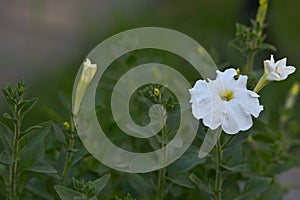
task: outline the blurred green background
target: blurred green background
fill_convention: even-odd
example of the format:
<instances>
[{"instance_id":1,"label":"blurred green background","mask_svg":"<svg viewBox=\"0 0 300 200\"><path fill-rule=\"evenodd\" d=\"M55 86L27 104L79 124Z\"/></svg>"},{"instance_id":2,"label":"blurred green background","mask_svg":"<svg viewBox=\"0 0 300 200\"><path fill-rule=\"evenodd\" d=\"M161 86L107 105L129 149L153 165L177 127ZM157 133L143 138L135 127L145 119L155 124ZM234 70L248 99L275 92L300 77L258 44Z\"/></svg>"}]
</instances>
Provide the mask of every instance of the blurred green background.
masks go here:
<instances>
[{"instance_id":1,"label":"blurred green background","mask_svg":"<svg viewBox=\"0 0 300 200\"><path fill-rule=\"evenodd\" d=\"M78 69L87 54L99 43L112 35L131 28L149 26L163 27L177 30L195 39L209 51L213 50L218 53L220 60L219 64L237 67L243 66L245 60L238 52L226 45L234 36L236 22L249 25L249 19L254 18L258 2L253 0L232 0L222 1L218 0L204 1L174 1L168 0L164 1L154 0L143 1L139 0L126 1L122 0L108 1L110 0L84 1L75 0L65 1L23 0L25 1L1 1L0 12L0 56L1 60L0 75L0 86L4 87L7 83L15 83L22 77L29 88L28 95L33 96L38 96L40 100L35 110L40 116L39 120L49 119L47 110L52 109L60 110L59 95L64 94L70 99L74 80ZM269 58L269 54L273 53L277 59L287 56L289 65L300 66L300 36L300 15L298 11L300 4L299 0L271 0L269 4L269 11L267 17L268 26L266 32L268 36L267 41L277 46L277 52L266 52L258 55L256 61L256 68L262 67L262 60ZM300 73L298 69L287 81L272 84L262 91L262 102L276 112L276 108L282 104L288 89L295 80L299 80ZM61 118L67 118L67 112L61 112ZM3 111L3 98L1 96L0 107ZM299 104L295 108L300 111Z\"/></svg>"}]
</instances>

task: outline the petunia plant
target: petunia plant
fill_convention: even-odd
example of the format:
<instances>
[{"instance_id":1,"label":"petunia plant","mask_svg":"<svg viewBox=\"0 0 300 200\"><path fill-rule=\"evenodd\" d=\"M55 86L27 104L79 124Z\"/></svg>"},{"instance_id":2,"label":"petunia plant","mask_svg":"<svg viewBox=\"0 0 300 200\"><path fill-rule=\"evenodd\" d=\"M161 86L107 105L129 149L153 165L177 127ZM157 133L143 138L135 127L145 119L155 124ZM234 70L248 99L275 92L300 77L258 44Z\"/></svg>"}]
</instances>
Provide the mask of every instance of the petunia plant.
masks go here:
<instances>
[{"instance_id":1,"label":"petunia plant","mask_svg":"<svg viewBox=\"0 0 300 200\"><path fill-rule=\"evenodd\" d=\"M242 132L252 129L253 123L252 116L258 118L263 109L263 105L260 105L258 92L270 81L281 81L285 79L296 70L294 66L288 66L286 57L276 62L272 54L270 60L263 61L264 67L264 71L253 90L248 90L248 75L240 75L240 69L229 68L223 72L216 70L217 76L215 80L198 80L191 90L190 88L192 112L195 118L202 121L204 125L209 128L203 142L215 144L216 153L215 168L215 176L214 187L207 186L201 179L194 174L189 177L196 185L212 199L247 199L254 195L256 199L262 192L266 190L273 180L269 177L250 177L245 182L245 174L240 177L244 186L239 185L237 189L241 192L238 197L232 194L226 192L223 186L224 182L223 176L226 175L226 179L230 179L227 172L241 172L246 170L246 164L241 163L235 166L228 166L224 157L235 156L237 148L228 154L227 150L237 145L231 142L236 140L234 136L230 136L225 139L221 138L221 132L231 135L234 134L246 134ZM248 58L245 66L242 71L252 76L256 73L253 69L253 60L257 52L266 49L276 50L273 46L263 43L265 36L263 33L264 21L267 9L267 1L260 0L260 6L258 10L256 21L252 21L253 26L249 28L242 25L237 25L237 31L236 38L229 44L238 50ZM199 154L200 159L208 155L211 148L201 148ZM251 132L247 134L249 143L254 143ZM241 145L241 141L239 141L237 146ZM242 159L241 154L238 158Z\"/></svg>"},{"instance_id":2,"label":"petunia plant","mask_svg":"<svg viewBox=\"0 0 300 200\"><path fill-rule=\"evenodd\" d=\"M276 47L266 42L265 23L268 6L268 0L260 0L256 17L249 26L237 24L235 37L229 44L245 58L243 66L220 67L215 72L215 78L202 78L192 69L177 67L190 65L187 61L165 51L137 50L126 53L112 63L110 67L104 70L96 61L101 59L94 54L84 60L73 93L75 101L71 107L71 96L60 92L57 97L66 110L47 110L50 121L31 124L29 117L37 102L37 98L27 100L25 84L21 80L15 87L9 85L1 91L8 106L8 112L4 113L0 123L0 199L10 200L29 199L69 200L73 199L80 200L114 199L119 200L161 200L165 199L244 200L267 199L280 200L288 190L296 186L277 182L277 175L295 166L300 166L299 156L300 150L300 125L295 116L294 109L298 98L300 85L297 81L288 86L297 68L287 63L287 58L276 60ZM123 75L139 65L147 63L170 64L174 64L186 78L188 83L184 95L184 104L167 85L149 82L136 88L129 100L130 114L132 121L141 126L147 126L151 121L151 106L159 104L165 109L159 109L163 125L158 133L148 138L135 138L126 134L120 134L120 127L113 118L113 114L110 107L113 96L111 92ZM147 173L126 173L108 167L97 160L82 143L80 131L85 133L87 137L93 134L92 129L79 127L75 119L84 111L83 106L86 95L101 71L105 71L98 84L95 96L95 113L101 126L112 143L126 151L142 153L161 149L161 164L165 166L169 153L184 145L188 146L186 152L169 165ZM188 111L190 119L195 127L195 138L187 145L180 138L174 141L171 148L164 148L174 139L181 124L186 118L181 115L181 110ZM112 45L112 52L119 54L125 51L127 47L138 46L139 41L134 38L124 38L119 42L123 49ZM274 85L284 80L289 89L282 91L280 86L277 91L286 92L286 96L281 95L276 102L268 96ZM206 53L202 47L192 51L190 58ZM115 161L122 157L108 150L105 155ZM94 149L105 149L107 146L99 146L96 139L91 138ZM256 58L257 53L265 53L266 59L261 61ZM151 165L152 160L145 159L144 163ZM124 96L128 92L124 89L119 91ZM159 70L153 70L153 74L161 75ZM188 131L184 131L183 138L188 136ZM176 87L186 88L179 83ZM120 167L127 167L120 161Z\"/></svg>"}]
</instances>

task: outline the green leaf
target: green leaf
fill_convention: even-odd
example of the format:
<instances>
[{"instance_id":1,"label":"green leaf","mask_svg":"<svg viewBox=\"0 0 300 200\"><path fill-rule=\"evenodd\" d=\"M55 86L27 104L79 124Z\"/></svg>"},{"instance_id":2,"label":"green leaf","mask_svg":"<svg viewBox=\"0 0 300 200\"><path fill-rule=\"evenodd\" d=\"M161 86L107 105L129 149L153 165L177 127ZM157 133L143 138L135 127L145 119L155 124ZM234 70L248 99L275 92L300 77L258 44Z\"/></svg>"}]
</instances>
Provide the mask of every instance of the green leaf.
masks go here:
<instances>
[{"instance_id":1,"label":"green leaf","mask_svg":"<svg viewBox=\"0 0 300 200\"><path fill-rule=\"evenodd\" d=\"M176 176L172 177L167 177L167 179L168 179L174 183L180 186L192 189L196 188L195 187L193 183L193 181L192 183L189 177L189 174L187 173L179 173Z\"/></svg>"},{"instance_id":2,"label":"green leaf","mask_svg":"<svg viewBox=\"0 0 300 200\"><path fill-rule=\"evenodd\" d=\"M270 44L266 43L262 43L259 47L259 50L267 50L276 51L277 50L276 47Z\"/></svg>"},{"instance_id":3,"label":"green leaf","mask_svg":"<svg viewBox=\"0 0 300 200\"><path fill-rule=\"evenodd\" d=\"M251 178L247 181L243 190L240 196L235 199L236 200L245 199L243 198L247 197L260 194L267 189L270 184L271 184L272 180L272 178L266 177L254 177L252 178Z\"/></svg>"},{"instance_id":4,"label":"green leaf","mask_svg":"<svg viewBox=\"0 0 300 200\"><path fill-rule=\"evenodd\" d=\"M214 194L213 191L204 184L201 179L194 174L191 174L189 178L190 178L193 183L201 190L209 194Z\"/></svg>"},{"instance_id":5,"label":"green leaf","mask_svg":"<svg viewBox=\"0 0 300 200\"><path fill-rule=\"evenodd\" d=\"M260 199L265 199L269 200L267 199L276 200L280 200L284 199L284 191L285 189L281 186L278 184L273 184L271 185L261 194Z\"/></svg>"},{"instance_id":6,"label":"green leaf","mask_svg":"<svg viewBox=\"0 0 300 200\"><path fill-rule=\"evenodd\" d=\"M25 135L25 136L20 139L20 156L33 146L42 141L46 136L49 132L51 127L51 123L47 122L41 125L43 128L40 130L36 130L29 133Z\"/></svg>"},{"instance_id":7,"label":"green leaf","mask_svg":"<svg viewBox=\"0 0 300 200\"><path fill-rule=\"evenodd\" d=\"M12 147L13 133L11 129L1 122L0 123L0 140L4 146L4 147L10 154L12 151Z\"/></svg>"},{"instance_id":8,"label":"green leaf","mask_svg":"<svg viewBox=\"0 0 300 200\"><path fill-rule=\"evenodd\" d=\"M50 174L57 173L56 169L48 163L40 163L36 164L29 168L25 169L25 171L28 171L40 173L45 173Z\"/></svg>"},{"instance_id":9,"label":"green leaf","mask_svg":"<svg viewBox=\"0 0 300 200\"><path fill-rule=\"evenodd\" d=\"M52 200L57 199L53 197L56 195L50 194L49 189L49 182L47 182L44 180L43 180L36 178L33 177L27 182L25 186L27 190L28 190L36 195L41 198L35 198L38 199L43 199Z\"/></svg>"},{"instance_id":10,"label":"green leaf","mask_svg":"<svg viewBox=\"0 0 300 200\"><path fill-rule=\"evenodd\" d=\"M173 174L175 174L179 172L186 172L190 170L196 166L206 161L206 158L202 159L201 160L198 156L199 152L199 148L195 146L191 145L189 149L177 160L168 167L168 173L172 175Z\"/></svg>"},{"instance_id":11,"label":"green leaf","mask_svg":"<svg viewBox=\"0 0 300 200\"><path fill-rule=\"evenodd\" d=\"M110 174L107 174L98 179L92 182L92 183L94 187L93 196L100 194L98 193L101 192L107 183L111 176Z\"/></svg>"},{"instance_id":12,"label":"green leaf","mask_svg":"<svg viewBox=\"0 0 300 200\"><path fill-rule=\"evenodd\" d=\"M84 194L78 192L66 187L59 185L55 185L54 188L57 193L62 200L71 200L76 198L74 197L82 197Z\"/></svg>"},{"instance_id":13,"label":"green leaf","mask_svg":"<svg viewBox=\"0 0 300 200\"><path fill-rule=\"evenodd\" d=\"M21 118L24 118L27 113L35 106L38 100L38 98L35 98L31 100L24 100L22 103L22 104L19 109L21 113Z\"/></svg>"},{"instance_id":14,"label":"green leaf","mask_svg":"<svg viewBox=\"0 0 300 200\"><path fill-rule=\"evenodd\" d=\"M246 170L246 164L243 164L231 167L230 166L222 165L221 163L221 167L222 167L227 170L235 172L241 172Z\"/></svg>"},{"instance_id":15,"label":"green leaf","mask_svg":"<svg viewBox=\"0 0 300 200\"><path fill-rule=\"evenodd\" d=\"M14 122L16 121L16 118L12 117L10 114L7 113L5 113L4 112L3 117Z\"/></svg>"},{"instance_id":16,"label":"green leaf","mask_svg":"<svg viewBox=\"0 0 300 200\"><path fill-rule=\"evenodd\" d=\"M9 155L8 154L6 149L4 150L0 153L0 163L7 164L11 164L16 161L12 160L11 160Z\"/></svg>"},{"instance_id":17,"label":"green leaf","mask_svg":"<svg viewBox=\"0 0 300 200\"><path fill-rule=\"evenodd\" d=\"M154 193L153 188L149 181L147 180L145 180L145 178L138 174L129 174L128 177L129 182L132 187L138 192L139 196L146 200L150 200L154 199Z\"/></svg>"},{"instance_id":18,"label":"green leaf","mask_svg":"<svg viewBox=\"0 0 300 200\"><path fill-rule=\"evenodd\" d=\"M39 125L35 125L37 126L32 126L21 132L21 136L19 137L21 138L28 133L35 130L40 129L43 127Z\"/></svg>"}]
</instances>

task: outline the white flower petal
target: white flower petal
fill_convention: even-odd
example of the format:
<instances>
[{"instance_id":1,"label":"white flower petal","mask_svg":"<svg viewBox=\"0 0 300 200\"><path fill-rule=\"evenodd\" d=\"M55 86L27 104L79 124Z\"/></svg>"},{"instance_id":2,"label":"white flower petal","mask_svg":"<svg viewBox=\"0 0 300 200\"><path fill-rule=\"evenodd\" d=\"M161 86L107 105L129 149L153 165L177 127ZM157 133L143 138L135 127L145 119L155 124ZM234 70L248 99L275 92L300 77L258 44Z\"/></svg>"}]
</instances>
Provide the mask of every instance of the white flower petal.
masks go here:
<instances>
[{"instance_id":1,"label":"white flower petal","mask_svg":"<svg viewBox=\"0 0 300 200\"><path fill-rule=\"evenodd\" d=\"M231 108L230 105L226 106L226 114L225 119L222 125L222 128L225 133L230 134L235 134L239 132L240 131L238 121L239 117L236 116L232 108Z\"/></svg>"},{"instance_id":2,"label":"white flower petal","mask_svg":"<svg viewBox=\"0 0 300 200\"><path fill-rule=\"evenodd\" d=\"M235 92L235 99L233 99L238 105L239 103L244 110L244 111L252 115L257 118L262 110L263 110L263 106L259 105L258 97L260 96L256 93L252 91L246 90L238 90L236 91Z\"/></svg>"},{"instance_id":3,"label":"white flower petal","mask_svg":"<svg viewBox=\"0 0 300 200\"><path fill-rule=\"evenodd\" d=\"M284 59L278 60L275 64L275 66L280 66L285 67L286 65L287 58L282 58Z\"/></svg>"},{"instance_id":4,"label":"white flower petal","mask_svg":"<svg viewBox=\"0 0 300 200\"><path fill-rule=\"evenodd\" d=\"M219 101L212 105L211 107L210 105L210 109L203 118L203 123L204 125L209 127L210 129L214 130L217 128L224 122L225 118L225 114L226 114L225 110L226 110L225 106L225 102L223 101Z\"/></svg>"},{"instance_id":5,"label":"white flower petal","mask_svg":"<svg viewBox=\"0 0 300 200\"><path fill-rule=\"evenodd\" d=\"M272 54L270 60L264 60L265 72L267 80L272 81L280 81L286 79L290 74L294 73L295 69L295 67L291 66L286 66L287 60L287 58L284 58L280 60L275 63L273 56Z\"/></svg>"}]
</instances>

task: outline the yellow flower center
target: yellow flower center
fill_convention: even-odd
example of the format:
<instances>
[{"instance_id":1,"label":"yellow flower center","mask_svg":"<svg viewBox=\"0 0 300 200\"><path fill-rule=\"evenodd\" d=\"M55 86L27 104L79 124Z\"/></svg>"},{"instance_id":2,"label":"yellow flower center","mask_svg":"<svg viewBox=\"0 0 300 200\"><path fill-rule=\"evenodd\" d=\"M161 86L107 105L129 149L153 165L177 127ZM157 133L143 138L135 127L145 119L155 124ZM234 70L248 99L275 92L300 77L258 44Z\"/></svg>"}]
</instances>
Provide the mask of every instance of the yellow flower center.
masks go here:
<instances>
[{"instance_id":1,"label":"yellow flower center","mask_svg":"<svg viewBox=\"0 0 300 200\"><path fill-rule=\"evenodd\" d=\"M225 90L224 92L220 94L221 99L224 101L229 101L233 99L234 97L234 92L230 90Z\"/></svg>"}]
</instances>

